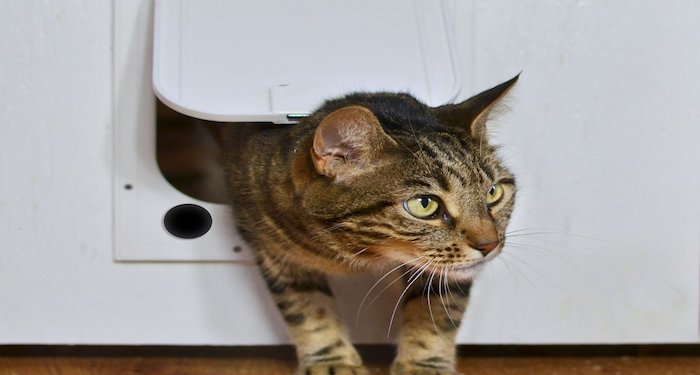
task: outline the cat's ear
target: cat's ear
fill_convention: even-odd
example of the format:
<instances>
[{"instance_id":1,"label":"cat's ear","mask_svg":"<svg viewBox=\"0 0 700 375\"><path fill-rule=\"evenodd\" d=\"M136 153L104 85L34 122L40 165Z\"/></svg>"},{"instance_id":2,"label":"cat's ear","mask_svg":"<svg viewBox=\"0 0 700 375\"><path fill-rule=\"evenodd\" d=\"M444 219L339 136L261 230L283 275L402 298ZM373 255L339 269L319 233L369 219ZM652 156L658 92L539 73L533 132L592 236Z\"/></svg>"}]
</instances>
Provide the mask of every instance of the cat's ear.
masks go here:
<instances>
[{"instance_id":1,"label":"cat's ear","mask_svg":"<svg viewBox=\"0 0 700 375\"><path fill-rule=\"evenodd\" d=\"M496 107L503 97L507 94L517 81L520 75L520 73L513 78L492 88L478 94L461 103L455 104L449 104L431 109L441 124L463 128L467 128L471 137L480 140L486 140L486 132L485 125L490 112Z\"/></svg>"},{"instance_id":2,"label":"cat's ear","mask_svg":"<svg viewBox=\"0 0 700 375\"><path fill-rule=\"evenodd\" d=\"M341 180L372 170L381 163L381 152L388 146L396 144L394 140L385 133L378 119L369 109L359 106L349 106L337 110L326 116L316 128L311 153L314 165L318 173Z\"/></svg>"}]
</instances>

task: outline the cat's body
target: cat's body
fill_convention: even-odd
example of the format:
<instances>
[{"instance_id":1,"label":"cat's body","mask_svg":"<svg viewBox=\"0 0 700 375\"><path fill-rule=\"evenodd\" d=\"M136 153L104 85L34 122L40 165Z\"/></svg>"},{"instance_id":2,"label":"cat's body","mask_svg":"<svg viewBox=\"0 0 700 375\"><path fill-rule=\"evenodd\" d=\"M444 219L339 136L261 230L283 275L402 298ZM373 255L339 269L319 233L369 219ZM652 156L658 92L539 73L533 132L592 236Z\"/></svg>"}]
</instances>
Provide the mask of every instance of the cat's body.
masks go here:
<instances>
[{"instance_id":1,"label":"cat's body","mask_svg":"<svg viewBox=\"0 0 700 375\"><path fill-rule=\"evenodd\" d=\"M329 274L356 272L371 267L402 268L408 286L404 299L404 322L392 374L452 374L454 370L454 338L467 301L471 278L484 262L496 255L502 246L515 195L514 177L502 166L486 139L484 125L489 110L512 86L514 79L461 104L431 108L404 94L356 94L330 101L297 125L233 131L225 137L226 169L239 231L255 250L260 268L295 342L300 363L299 374L365 374L361 361L334 311L331 292L324 277ZM450 300L441 298L449 286Z\"/></svg>"}]
</instances>

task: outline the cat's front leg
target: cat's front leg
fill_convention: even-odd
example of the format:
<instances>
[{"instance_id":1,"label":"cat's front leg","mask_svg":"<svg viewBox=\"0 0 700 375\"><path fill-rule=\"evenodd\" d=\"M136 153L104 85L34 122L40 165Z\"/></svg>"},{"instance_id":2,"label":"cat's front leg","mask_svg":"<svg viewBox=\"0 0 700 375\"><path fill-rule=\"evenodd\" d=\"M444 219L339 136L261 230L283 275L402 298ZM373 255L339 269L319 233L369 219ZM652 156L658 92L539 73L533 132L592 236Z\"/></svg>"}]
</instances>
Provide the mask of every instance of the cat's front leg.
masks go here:
<instances>
[{"instance_id":1,"label":"cat's front leg","mask_svg":"<svg viewBox=\"0 0 700 375\"><path fill-rule=\"evenodd\" d=\"M287 324L296 348L299 364L296 375L367 375L367 371L362 365L361 358L351 343L346 329L337 315L332 298L332 293L324 276L310 271L305 271L289 265L280 265L272 260L261 257L259 265L269 289L278 308Z\"/></svg>"},{"instance_id":2,"label":"cat's front leg","mask_svg":"<svg viewBox=\"0 0 700 375\"><path fill-rule=\"evenodd\" d=\"M455 340L461 320L468 303L469 291L472 283L465 281L455 281L444 278L438 281L435 276L428 281L422 279L412 285L404 300L403 315L403 322L398 344L398 354L391 368L391 375L451 375L456 374L456 353Z\"/></svg>"}]
</instances>

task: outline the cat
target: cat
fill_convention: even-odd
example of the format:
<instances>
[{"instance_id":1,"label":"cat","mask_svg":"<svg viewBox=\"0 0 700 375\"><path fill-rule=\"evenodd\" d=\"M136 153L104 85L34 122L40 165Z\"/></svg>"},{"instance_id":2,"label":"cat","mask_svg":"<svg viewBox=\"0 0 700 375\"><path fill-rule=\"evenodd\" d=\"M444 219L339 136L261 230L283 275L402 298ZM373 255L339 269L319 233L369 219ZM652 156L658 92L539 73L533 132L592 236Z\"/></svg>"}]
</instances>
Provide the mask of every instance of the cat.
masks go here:
<instances>
[{"instance_id":1,"label":"cat","mask_svg":"<svg viewBox=\"0 0 700 375\"><path fill-rule=\"evenodd\" d=\"M326 275L345 274L375 268L401 270L407 285L403 297L403 322L390 374L455 374L455 337L468 300L471 281L485 262L494 258L502 249L516 194L515 176L502 164L487 136L486 125L489 115L518 80L518 76L458 104L429 107L407 93L355 93L329 101L296 125L240 126L224 133L224 169L239 232L254 250L260 271L295 343L298 360L297 375L359 375L368 373L335 311ZM442 298L448 287L450 298Z\"/></svg>"}]
</instances>

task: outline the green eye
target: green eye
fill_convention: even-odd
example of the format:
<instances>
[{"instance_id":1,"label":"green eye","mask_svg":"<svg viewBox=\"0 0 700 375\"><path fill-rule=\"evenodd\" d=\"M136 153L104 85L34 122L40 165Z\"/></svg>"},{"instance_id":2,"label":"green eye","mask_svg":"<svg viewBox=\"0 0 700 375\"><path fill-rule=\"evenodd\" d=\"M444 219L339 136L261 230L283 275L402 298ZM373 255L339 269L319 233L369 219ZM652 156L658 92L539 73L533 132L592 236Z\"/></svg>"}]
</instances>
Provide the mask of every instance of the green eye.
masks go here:
<instances>
[{"instance_id":1,"label":"green eye","mask_svg":"<svg viewBox=\"0 0 700 375\"><path fill-rule=\"evenodd\" d=\"M413 198L404 201L404 209L412 215L418 218L423 219L429 219L433 217L438 212L440 208L440 204L437 198L429 196L421 196Z\"/></svg>"},{"instance_id":2,"label":"green eye","mask_svg":"<svg viewBox=\"0 0 700 375\"><path fill-rule=\"evenodd\" d=\"M487 206L492 207L496 205L502 198L504 194L504 188L500 183L496 183L490 187L487 193L486 200Z\"/></svg>"}]
</instances>

